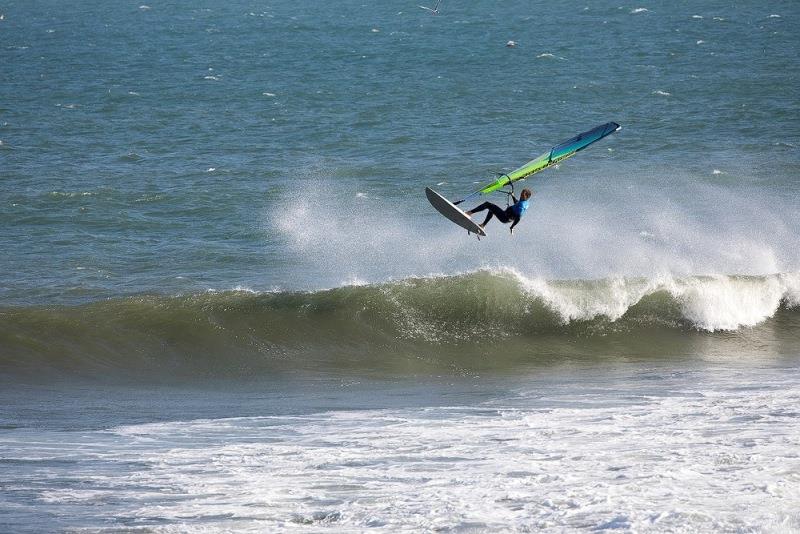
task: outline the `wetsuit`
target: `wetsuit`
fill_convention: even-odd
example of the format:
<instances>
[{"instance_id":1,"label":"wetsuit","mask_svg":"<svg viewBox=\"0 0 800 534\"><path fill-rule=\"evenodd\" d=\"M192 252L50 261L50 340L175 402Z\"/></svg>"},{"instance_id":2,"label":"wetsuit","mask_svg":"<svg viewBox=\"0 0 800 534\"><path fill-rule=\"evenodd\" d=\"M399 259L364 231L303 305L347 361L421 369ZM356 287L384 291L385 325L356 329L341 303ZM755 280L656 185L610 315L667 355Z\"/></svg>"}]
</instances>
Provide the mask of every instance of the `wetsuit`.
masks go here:
<instances>
[{"instance_id":1,"label":"wetsuit","mask_svg":"<svg viewBox=\"0 0 800 534\"><path fill-rule=\"evenodd\" d=\"M481 226L485 226L490 221L493 216L497 217L504 225L513 221L512 228L518 223L522 216L528 208L529 200L518 200L512 197L516 202L504 210L495 204L486 201L470 211L474 213L486 210L490 210Z\"/></svg>"}]
</instances>

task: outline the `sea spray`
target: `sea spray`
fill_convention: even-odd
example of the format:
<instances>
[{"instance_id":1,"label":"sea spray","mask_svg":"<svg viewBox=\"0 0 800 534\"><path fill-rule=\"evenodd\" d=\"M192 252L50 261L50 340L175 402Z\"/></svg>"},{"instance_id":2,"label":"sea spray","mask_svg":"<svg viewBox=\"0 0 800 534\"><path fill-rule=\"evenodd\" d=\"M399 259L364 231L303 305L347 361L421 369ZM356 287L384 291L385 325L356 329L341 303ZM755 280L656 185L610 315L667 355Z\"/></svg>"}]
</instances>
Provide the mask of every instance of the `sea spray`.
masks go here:
<instances>
[{"instance_id":1,"label":"sea spray","mask_svg":"<svg viewBox=\"0 0 800 534\"><path fill-rule=\"evenodd\" d=\"M336 182L329 177L333 170L313 170L298 177L307 193L300 197L288 190L281 197L282 210L270 211L263 224L278 231L283 243L282 257L302 266L304 274L327 287L352 278L375 283L436 273L455 274L484 268L513 270L530 279L595 279L676 277L726 274L761 275L795 271L800 263L800 213L793 202L774 198L764 191L744 185L706 183L677 171L644 171L619 163L613 176L604 176L606 169L580 168L580 178L564 178L560 169L523 185L535 190L530 210L511 236L506 226L492 220L487 227L488 237L479 241L442 217L426 203L421 187L413 198L400 200L383 188L361 198L356 195L367 186ZM472 186L466 182L461 186L450 184L439 192L450 197L461 195ZM503 205L501 197L488 199ZM307 280L305 290L314 284Z\"/></svg>"}]
</instances>

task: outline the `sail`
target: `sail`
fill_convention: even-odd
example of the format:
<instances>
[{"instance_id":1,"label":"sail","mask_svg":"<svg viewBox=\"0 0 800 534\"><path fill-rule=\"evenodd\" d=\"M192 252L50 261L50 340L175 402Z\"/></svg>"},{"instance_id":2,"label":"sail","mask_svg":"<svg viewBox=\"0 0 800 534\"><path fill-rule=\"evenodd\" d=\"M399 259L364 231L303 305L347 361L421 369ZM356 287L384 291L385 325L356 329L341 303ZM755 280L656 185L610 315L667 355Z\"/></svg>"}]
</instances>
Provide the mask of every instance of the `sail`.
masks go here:
<instances>
[{"instance_id":1,"label":"sail","mask_svg":"<svg viewBox=\"0 0 800 534\"><path fill-rule=\"evenodd\" d=\"M468 198L480 194L487 194L500 189L508 184L528 177L558 162L571 156L595 142L618 130L621 126L614 122L608 122L560 143L545 153L515 170L501 176L496 180L471 194Z\"/></svg>"}]
</instances>

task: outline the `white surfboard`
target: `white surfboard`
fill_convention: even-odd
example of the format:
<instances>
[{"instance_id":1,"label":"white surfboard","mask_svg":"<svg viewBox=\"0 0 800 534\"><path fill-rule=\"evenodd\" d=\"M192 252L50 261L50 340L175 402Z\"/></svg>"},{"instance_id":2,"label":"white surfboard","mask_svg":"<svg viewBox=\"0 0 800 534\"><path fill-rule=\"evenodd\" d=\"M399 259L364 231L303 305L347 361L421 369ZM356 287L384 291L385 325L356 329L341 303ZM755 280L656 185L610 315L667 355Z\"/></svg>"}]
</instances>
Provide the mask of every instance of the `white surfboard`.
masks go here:
<instances>
[{"instance_id":1,"label":"white surfboard","mask_svg":"<svg viewBox=\"0 0 800 534\"><path fill-rule=\"evenodd\" d=\"M440 213L448 219L458 225L473 233L483 236L487 235L483 229L476 223L462 210L438 193L431 189L426 187L425 191L428 199L432 206Z\"/></svg>"}]
</instances>

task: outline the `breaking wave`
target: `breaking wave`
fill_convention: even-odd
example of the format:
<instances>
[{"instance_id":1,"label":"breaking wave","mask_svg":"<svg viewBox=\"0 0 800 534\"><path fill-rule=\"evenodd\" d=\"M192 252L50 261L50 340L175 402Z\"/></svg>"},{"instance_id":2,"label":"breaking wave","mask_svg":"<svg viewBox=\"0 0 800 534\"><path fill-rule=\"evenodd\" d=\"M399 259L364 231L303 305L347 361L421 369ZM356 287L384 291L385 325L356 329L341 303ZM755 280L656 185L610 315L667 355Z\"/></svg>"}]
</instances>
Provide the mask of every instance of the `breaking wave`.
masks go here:
<instances>
[{"instance_id":1,"label":"breaking wave","mask_svg":"<svg viewBox=\"0 0 800 534\"><path fill-rule=\"evenodd\" d=\"M455 275L412 278L372 285L351 285L322 291L257 293L239 290L178 296L133 296L75 306L31 306L0 309L0 371L40 374L48 371L95 374L113 370L217 375L332 368L414 367L418 364L469 366L469 361L485 360L487 354L513 354L514 362L583 354L647 352L648 343L659 345L654 352L680 351L680 339L745 337L749 331L771 323L772 336L795 337L800 323L800 272L758 276L728 275L557 281L527 278L512 270L500 269Z\"/></svg>"}]
</instances>

